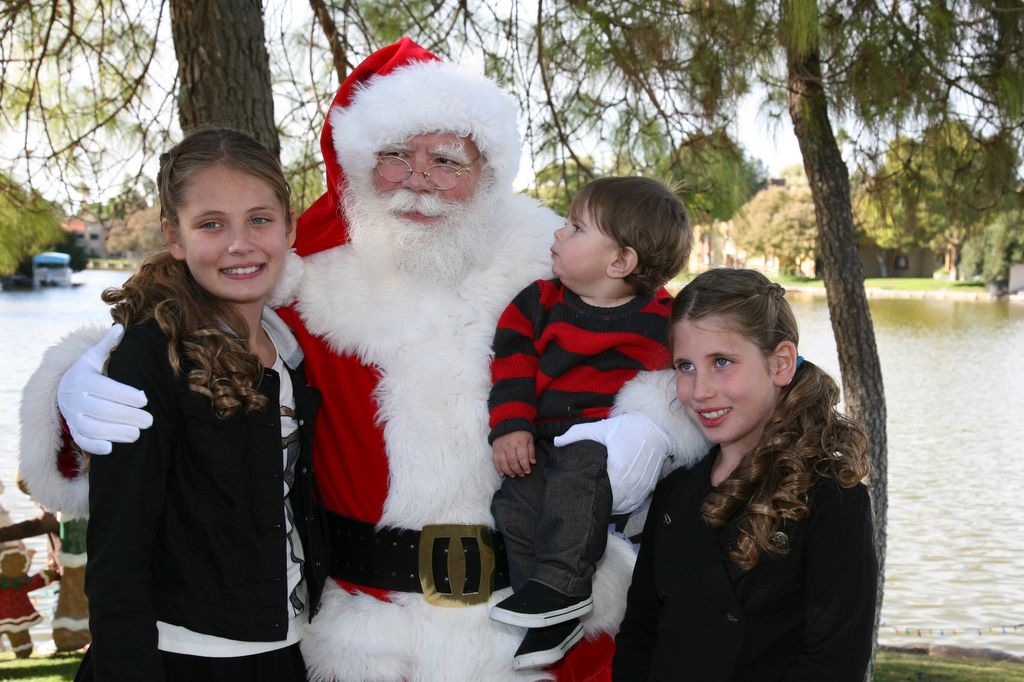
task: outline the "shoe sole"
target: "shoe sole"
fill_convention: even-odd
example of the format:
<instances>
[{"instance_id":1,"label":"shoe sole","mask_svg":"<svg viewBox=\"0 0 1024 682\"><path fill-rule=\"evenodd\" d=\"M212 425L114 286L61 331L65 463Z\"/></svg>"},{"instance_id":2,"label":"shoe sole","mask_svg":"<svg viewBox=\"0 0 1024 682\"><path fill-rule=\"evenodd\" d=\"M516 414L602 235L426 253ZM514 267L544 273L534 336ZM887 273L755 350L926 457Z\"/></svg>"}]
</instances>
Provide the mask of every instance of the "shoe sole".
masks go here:
<instances>
[{"instance_id":1,"label":"shoe sole","mask_svg":"<svg viewBox=\"0 0 1024 682\"><path fill-rule=\"evenodd\" d=\"M491 609L489 614L491 619L506 624L530 628L539 628L559 624L587 614L593 610L593 596L585 598L586 600L565 608L538 614L526 614L507 610L496 606Z\"/></svg>"},{"instance_id":2,"label":"shoe sole","mask_svg":"<svg viewBox=\"0 0 1024 682\"><path fill-rule=\"evenodd\" d=\"M556 647L551 649L513 657L513 669L518 670L537 668L548 666L561 660L570 649L583 638L583 626L580 622L571 634Z\"/></svg>"}]
</instances>

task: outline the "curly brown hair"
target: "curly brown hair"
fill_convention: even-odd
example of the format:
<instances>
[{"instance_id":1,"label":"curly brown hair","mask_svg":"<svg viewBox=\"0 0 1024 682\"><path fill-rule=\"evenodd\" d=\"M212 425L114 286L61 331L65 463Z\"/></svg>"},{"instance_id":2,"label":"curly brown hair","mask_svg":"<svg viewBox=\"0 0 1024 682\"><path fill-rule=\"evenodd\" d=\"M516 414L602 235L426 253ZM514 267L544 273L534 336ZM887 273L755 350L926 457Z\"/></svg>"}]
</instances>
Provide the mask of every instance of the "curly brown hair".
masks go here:
<instances>
[{"instance_id":1,"label":"curly brown hair","mask_svg":"<svg viewBox=\"0 0 1024 682\"><path fill-rule=\"evenodd\" d=\"M208 292L195 280L184 261L177 260L166 250L144 260L137 271L119 288L103 291L102 299L112 306L112 318L126 327L153 318L167 337L167 356L175 375L180 376L186 364L189 368L187 378L190 389L209 398L213 408L221 418L229 416L241 408L248 412L266 407L267 399L256 390L264 370L257 356L250 350L247 327L242 317L231 305ZM193 132L161 156L158 180L162 217L177 227L178 210L183 203L190 180L198 172L217 164L252 175L269 183L289 217L290 190L277 158L255 139L238 131L220 128L209 128Z\"/></svg>"},{"instance_id":2,"label":"curly brown hair","mask_svg":"<svg viewBox=\"0 0 1024 682\"><path fill-rule=\"evenodd\" d=\"M771 542L785 522L796 523L806 520L811 510L810 491L818 480L829 479L846 488L857 484L869 473L868 440L862 427L837 411L841 389L827 373L809 361L800 361L792 381L784 388L756 446L741 461L725 481L711 489L702 503L701 514L711 527L724 528L737 512L737 542L729 557L747 571L756 565L762 555L781 556L788 552L786 543ZM754 270L718 268L701 274L684 287L673 303L671 322L715 317L757 346L766 358L785 340L798 345L799 335L794 314L784 296L784 289Z\"/></svg>"}]
</instances>

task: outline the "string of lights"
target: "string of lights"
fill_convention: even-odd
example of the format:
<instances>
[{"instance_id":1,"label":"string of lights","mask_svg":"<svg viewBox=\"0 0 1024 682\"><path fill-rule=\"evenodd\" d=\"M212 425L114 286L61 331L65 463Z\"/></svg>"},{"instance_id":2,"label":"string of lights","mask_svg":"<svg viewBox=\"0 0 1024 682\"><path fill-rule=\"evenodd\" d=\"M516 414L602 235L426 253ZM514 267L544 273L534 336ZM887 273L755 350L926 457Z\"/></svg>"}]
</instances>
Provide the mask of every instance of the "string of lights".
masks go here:
<instances>
[{"instance_id":1,"label":"string of lights","mask_svg":"<svg viewBox=\"0 0 1024 682\"><path fill-rule=\"evenodd\" d=\"M1024 623L980 626L957 626L935 627L907 626L890 625L884 621L880 624L884 632L898 636L917 637L945 637L968 636L983 637L993 635L1005 635L1024 634Z\"/></svg>"}]
</instances>

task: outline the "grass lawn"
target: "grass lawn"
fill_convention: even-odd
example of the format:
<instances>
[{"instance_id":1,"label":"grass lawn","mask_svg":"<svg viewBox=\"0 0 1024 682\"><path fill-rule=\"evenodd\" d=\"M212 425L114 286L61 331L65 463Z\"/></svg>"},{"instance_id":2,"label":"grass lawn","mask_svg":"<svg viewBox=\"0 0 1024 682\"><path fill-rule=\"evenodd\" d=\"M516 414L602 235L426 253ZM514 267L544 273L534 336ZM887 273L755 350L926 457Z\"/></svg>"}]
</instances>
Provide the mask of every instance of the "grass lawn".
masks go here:
<instances>
[{"instance_id":1,"label":"grass lawn","mask_svg":"<svg viewBox=\"0 0 1024 682\"><path fill-rule=\"evenodd\" d=\"M0 682L22 681L41 682L66 682L72 680L81 658L80 654L66 654L43 655L35 654L27 659L16 659L11 651L0 653Z\"/></svg>"},{"instance_id":2,"label":"grass lawn","mask_svg":"<svg viewBox=\"0 0 1024 682\"><path fill-rule=\"evenodd\" d=\"M878 656L875 677L875 682L1024 682L1024 665L1016 663L954 660L903 652L881 651ZM0 653L0 682L18 681L35 682L64 682L72 680L80 656L71 654L61 654L53 656L34 656L28 659L16 660L10 652Z\"/></svg>"},{"instance_id":3,"label":"grass lawn","mask_svg":"<svg viewBox=\"0 0 1024 682\"><path fill-rule=\"evenodd\" d=\"M978 661L942 658L911 653L884 651L878 653L874 681L878 682L1024 682L1024 666L1018 663Z\"/></svg>"}]
</instances>

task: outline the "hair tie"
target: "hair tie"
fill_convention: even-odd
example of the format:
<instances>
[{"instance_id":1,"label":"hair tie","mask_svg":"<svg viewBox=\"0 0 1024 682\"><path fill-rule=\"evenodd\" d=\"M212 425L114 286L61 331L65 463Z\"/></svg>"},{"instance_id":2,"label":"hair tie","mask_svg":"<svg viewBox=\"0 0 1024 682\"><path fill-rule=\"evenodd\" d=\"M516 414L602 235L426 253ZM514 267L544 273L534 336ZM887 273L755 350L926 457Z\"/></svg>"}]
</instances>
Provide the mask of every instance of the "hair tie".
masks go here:
<instances>
[{"instance_id":1,"label":"hair tie","mask_svg":"<svg viewBox=\"0 0 1024 682\"><path fill-rule=\"evenodd\" d=\"M798 355L796 361L796 369L799 370L801 366L804 362L804 358L802 355Z\"/></svg>"}]
</instances>

